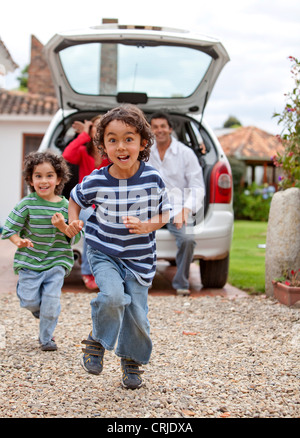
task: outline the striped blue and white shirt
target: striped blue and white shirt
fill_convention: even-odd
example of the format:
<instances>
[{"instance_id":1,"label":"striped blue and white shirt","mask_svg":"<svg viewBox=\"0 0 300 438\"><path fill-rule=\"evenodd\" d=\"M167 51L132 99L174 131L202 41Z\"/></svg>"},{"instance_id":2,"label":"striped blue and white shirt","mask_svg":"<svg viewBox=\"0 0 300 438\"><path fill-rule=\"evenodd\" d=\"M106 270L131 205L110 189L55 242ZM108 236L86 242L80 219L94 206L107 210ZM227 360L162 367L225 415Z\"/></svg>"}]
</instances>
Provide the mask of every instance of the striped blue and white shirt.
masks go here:
<instances>
[{"instance_id":1,"label":"striped blue and white shirt","mask_svg":"<svg viewBox=\"0 0 300 438\"><path fill-rule=\"evenodd\" d=\"M73 189L70 196L83 209L95 204L95 210L86 223L85 234L87 244L107 255L118 258L125 266L133 272L139 282L144 285L151 285L156 269L156 252L155 231L148 234L131 234L123 223L122 216L136 216L142 221L146 221L163 212L171 210L164 184L157 170L141 161L139 169L131 178L119 180L111 176L109 172L109 166L95 170Z\"/></svg>"}]
</instances>

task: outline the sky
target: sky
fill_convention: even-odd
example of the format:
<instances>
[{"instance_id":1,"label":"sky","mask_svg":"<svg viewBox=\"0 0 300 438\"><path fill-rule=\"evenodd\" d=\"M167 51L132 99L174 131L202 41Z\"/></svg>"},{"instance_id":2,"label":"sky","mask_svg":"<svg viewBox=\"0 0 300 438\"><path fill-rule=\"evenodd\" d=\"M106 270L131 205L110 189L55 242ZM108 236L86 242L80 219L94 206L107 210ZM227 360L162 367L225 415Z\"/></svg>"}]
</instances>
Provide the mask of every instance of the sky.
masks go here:
<instances>
[{"instance_id":1,"label":"sky","mask_svg":"<svg viewBox=\"0 0 300 438\"><path fill-rule=\"evenodd\" d=\"M14 74L10 73L6 79L6 88L11 89L17 86L16 78L20 72L30 61L30 43L32 34L44 45L57 32L84 28L101 24L103 18L117 18L120 24L134 24L163 26L189 30L219 39L225 47L230 57L230 62L226 64L219 77L206 108L204 116L213 129L221 128L229 116L234 116L245 126L255 126L272 134L280 134L281 128L273 117L274 112L281 112L285 104L285 93L291 91L293 84L290 71L291 63L288 57L293 56L300 59L300 0L289 0L285 3L280 0L186 0L153 0L147 3L140 0L112 0L107 2L99 0L53 0L49 1L31 0L16 0L2 3L0 10L0 37L9 51L13 59L20 67Z\"/></svg>"}]
</instances>

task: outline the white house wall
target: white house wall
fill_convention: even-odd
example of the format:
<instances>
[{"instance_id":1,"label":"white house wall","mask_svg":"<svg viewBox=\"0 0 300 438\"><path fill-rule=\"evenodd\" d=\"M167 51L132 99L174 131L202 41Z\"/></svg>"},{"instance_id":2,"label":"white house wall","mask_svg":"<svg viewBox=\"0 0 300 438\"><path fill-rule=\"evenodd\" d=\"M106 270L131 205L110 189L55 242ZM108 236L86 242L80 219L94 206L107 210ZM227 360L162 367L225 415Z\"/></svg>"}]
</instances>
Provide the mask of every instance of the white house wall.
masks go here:
<instances>
[{"instance_id":1,"label":"white house wall","mask_svg":"<svg viewBox=\"0 0 300 438\"><path fill-rule=\"evenodd\" d=\"M0 197L0 225L3 225L8 214L11 210L21 198L22 178L23 143L23 134L44 134L50 122L50 117L37 116L31 117L22 116L18 118L15 116L0 116L0 151L1 155L0 166L0 182L1 186Z\"/></svg>"}]
</instances>

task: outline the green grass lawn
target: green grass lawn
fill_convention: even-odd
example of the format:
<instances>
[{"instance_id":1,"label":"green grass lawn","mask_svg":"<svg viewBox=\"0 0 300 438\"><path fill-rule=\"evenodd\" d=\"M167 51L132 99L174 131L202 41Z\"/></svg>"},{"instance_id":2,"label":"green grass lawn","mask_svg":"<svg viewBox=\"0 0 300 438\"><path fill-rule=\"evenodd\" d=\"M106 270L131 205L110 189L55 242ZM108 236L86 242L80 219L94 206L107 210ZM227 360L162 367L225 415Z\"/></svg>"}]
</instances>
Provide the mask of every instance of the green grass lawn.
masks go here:
<instances>
[{"instance_id":1,"label":"green grass lawn","mask_svg":"<svg viewBox=\"0 0 300 438\"><path fill-rule=\"evenodd\" d=\"M267 226L267 222L243 221L235 221L234 226L234 231L232 245L230 255L230 262L228 283L234 286L250 293L265 293L265 249L259 248L258 245L266 243Z\"/></svg>"}]
</instances>

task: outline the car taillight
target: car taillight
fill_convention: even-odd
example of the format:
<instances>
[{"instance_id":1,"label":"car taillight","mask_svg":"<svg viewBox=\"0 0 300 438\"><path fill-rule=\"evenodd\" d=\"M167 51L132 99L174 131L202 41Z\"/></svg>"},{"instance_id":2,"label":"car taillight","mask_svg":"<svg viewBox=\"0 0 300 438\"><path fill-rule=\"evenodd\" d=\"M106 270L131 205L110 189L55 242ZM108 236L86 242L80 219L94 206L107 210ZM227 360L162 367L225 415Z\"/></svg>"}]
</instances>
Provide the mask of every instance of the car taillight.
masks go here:
<instances>
[{"instance_id":1,"label":"car taillight","mask_svg":"<svg viewBox=\"0 0 300 438\"><path fill-rule=\"evenodd\" d=\"M231 173L225 163L218 162L214 167L211 173L210 182L210 203L230 203L232 195L232 178Z\"/></svg>"}]
</instances>

